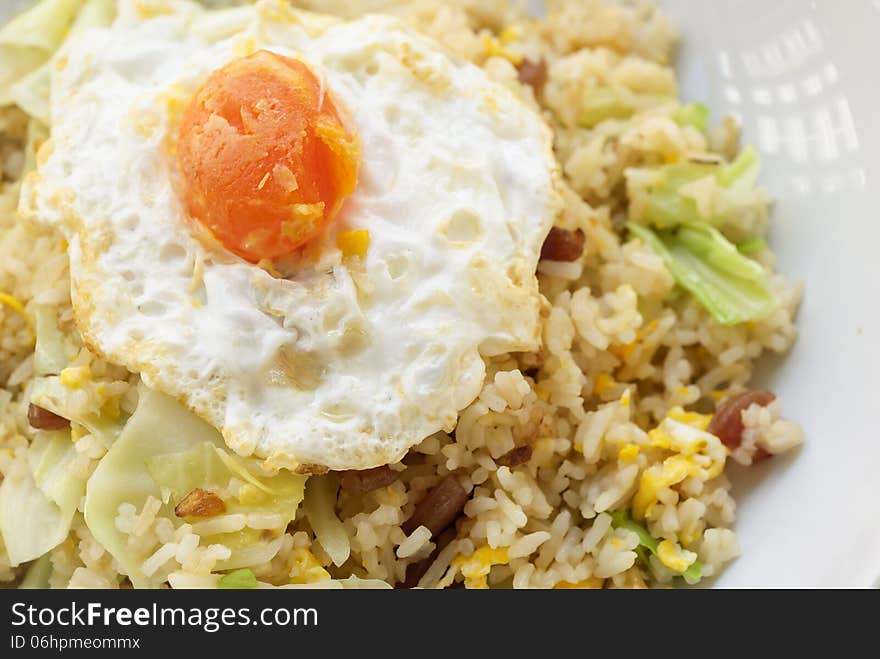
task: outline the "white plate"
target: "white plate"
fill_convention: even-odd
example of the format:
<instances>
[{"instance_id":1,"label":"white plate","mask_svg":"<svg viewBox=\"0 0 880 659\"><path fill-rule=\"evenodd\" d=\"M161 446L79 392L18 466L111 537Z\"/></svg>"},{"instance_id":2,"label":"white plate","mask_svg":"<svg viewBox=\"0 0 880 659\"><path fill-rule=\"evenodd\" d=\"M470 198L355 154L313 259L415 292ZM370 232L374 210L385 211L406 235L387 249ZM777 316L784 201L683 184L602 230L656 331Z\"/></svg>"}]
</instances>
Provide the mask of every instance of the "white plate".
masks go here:
<instances>
[{"instance_id":1,"label":"white plate","mask_svg":"<svg viewBox=\"0 0 880 659\"><path fill-rule=\"evenodd\" d=\"M684 35L679 67L685 98L708 102L716 119L729 111L743 122L745 137L761 151L765 168L761 179L777 199L770 238L782 271L806 283L806 296L799 315L800 338L790 356L767 365L763 380L782 397L787 415L803 423L807 442L796 455L733 474L739 508L736 529L745 555L726 569L716 585L727 587L769 586L796 587L871 586L880 578L880 336L880 272L870 272L880 265L880 217L871 186L880 185L880 83L875 71L880 64L880 0L777 0L729 0L725 2L665 0L662 4ZM3 0L0 21L17 5L27 4L27 0Z\"/></svg>"},{"instance_id":2,"label":"white plate","mask_svg":"<svg viewBox=\"0 0 880 659\"><path fill-rule=\"evenodd\" d=\"M667 0L662 4L684 35L678 66L686 99L707 101L716 118L730 111L742 121L745 138L760 150L765 167L761 179L776 199L770 241L779 258L779 270L806 283L805 297L798 318L800 338L786 359L775 361L765 374L766 384L781 396L786 415L801 422L806 432L805 446L790 459L769 461L746 473L734 473L734 495L739 504L736 528L744 555L725 570L716 585L729 587L760 586L798 587L871 586L880 576L880 271L880 220L874 187L880 184L880 86L876 72L880 59L880 1L731 0L726 2Z\"/></svg>"}]
</instances>

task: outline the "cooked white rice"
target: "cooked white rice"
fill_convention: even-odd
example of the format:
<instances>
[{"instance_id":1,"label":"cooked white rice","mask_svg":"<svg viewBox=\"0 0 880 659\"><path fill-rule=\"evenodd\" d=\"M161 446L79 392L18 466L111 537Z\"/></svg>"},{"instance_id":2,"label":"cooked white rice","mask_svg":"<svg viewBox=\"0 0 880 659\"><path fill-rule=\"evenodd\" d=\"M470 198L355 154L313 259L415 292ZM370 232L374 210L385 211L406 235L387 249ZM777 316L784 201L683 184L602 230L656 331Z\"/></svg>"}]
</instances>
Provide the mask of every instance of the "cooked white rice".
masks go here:
<instances>
[{"instance_id":1,"label":"cooked white rice","mask_svg":"<svg viewBox=\"0 0 880 659\"><path fill-rule=\"evenodd\" d=\"M723 468L728 452L719 442L704 449L708 466L696 475L663 481L663 467L682 452L678 439L660 443L647 434L670 417L703 429L709 417L689 410L711 411L716 402L747 387L756 361L765 351L785 352L796 338L793 320L801 289L773 271L774 256L766 249L758 255L782 304L761 322L721 326L693 298L678 291L661 258L639 240L624 240L622 216L637 213L644 200L643 167L715 154L729 161L736 153L737 128L726 120L707 134L671 120L672 106L661 105L587 129L578 125L584 85L611 85L624 93L678 95L672 62L676 31L650 2L613 3L602 0L550 0L546 18L531 21L506 1L307 0L300 6L350 16L374 10L396 13L509 86L546 117L555 130L557 155L565 175L565 212L559 225L586 233L585 251L576 263L542 262L537 275L546 301L541 350L492 358L481 395L461 413L455 432L433 434L409 452L392 484L362 495L339 494L335 510L344 527L351 554L340 567L332 564L332 549L319 543L301 506L290 526L273 516L226 515L193 524L184 523L153 497L141 507L121 505L115 522L144 573L177 587L213 587L219 579L214 567L232 554L227 546L205 543L201 536L248 527L272 533L274 539L254 553L248 564L262 585L314 584L352 577L402 584L411 565L427 560L431 563L417 583L423 587L634 587L670 583L698 560L705 578L714 575L741 551L734 533L735 505ZM33 382L34 318L39 307L50 307L64 333L70 403L81 412L122 420L137 406L137 376L97 358L84 347L73 323L65 242L52 231L21 219L16 211L27 117L14 107L0 110L0 155L4 177L0 205L0 472L8 480L27 467L27 449L34 435L26 416ZM85 526L81 505L68 538L49 553L51 587L125 587L129 579ZM472 494L455 526L436 539L422 526L407 535L401 528L425 493L452 471ZM743 414L743 444L730 457L749 465L758 446L772 455L801 442L800 428L780 417L780 404L750 406ZM661 543L657 556L638 558L636 532L613 525L611 512L642 507L645 527ZM71 469L86 480L107 450L85 427L74 424L71 432L78 456ZM547 61L549 76L539 102L530 86L518 83L516 65L524 58ZM743 235L766 229L768 201L761 197L757 211L726 230ZM0 582L22 579L27 565L12 567L0 538ZM499 466L498 458L524 444L532 447L531 459L517 467ZM711 205L713 190L697 187L689 192L699 205Z\"/></svg>"}]
</instances>

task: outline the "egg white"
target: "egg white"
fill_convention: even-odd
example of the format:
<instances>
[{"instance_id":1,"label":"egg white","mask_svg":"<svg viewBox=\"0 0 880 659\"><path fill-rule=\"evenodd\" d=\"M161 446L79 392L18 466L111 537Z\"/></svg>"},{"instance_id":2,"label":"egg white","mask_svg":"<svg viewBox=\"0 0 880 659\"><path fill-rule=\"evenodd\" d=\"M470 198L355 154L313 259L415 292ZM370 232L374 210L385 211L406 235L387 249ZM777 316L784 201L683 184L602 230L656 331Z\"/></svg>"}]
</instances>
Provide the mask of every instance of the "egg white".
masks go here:
<instances>
[{"instance_id":1,"label":"egg white","mask_svg":"<svg viewBox=\"0 0 880 659\"><path fill-rule=\"evenodd\" d=\"M139 17L135 3L125 3L113 28L84 32L62 55L52 79L52 136L41 154L39 171L27 181L22 208L45 222L59 224L68 237L75 316L84 339L100 354L141 374L146 384L176 397L218 429L235 452L263 457L268 465L305 471L366 468L399 460L409 448L435 431L454 429L458 412L477 396L485 376L484 357L538 347L540 297L534 275L541 244L560 208L550 130L539 116L475 66L452 59L430 40L406 31L395 19L375 15L348 22L292 10L274 0L230 12L203 12L190 6L169 16ZM285 267L284 279L206 244L195 236L181 200L173 150L180 109L211 71L260 47L306 61L348 110L363 147L358 186L330 230ZM335 235L350 229L368 229L371 241L365 260L342 258Z\"/></svg>"}]
</instances>

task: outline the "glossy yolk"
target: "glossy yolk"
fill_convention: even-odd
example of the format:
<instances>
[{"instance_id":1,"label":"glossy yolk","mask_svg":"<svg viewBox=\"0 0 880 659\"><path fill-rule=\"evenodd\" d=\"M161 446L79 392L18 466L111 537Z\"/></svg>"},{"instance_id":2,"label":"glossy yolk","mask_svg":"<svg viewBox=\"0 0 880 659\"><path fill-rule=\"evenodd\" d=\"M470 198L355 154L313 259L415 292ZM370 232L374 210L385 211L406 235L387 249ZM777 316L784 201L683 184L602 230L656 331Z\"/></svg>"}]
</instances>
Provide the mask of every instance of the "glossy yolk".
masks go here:
<instances>
[{"instance_id":1,"label":"glossy yolk","mask_svg":"<svg viewBox=\"0 0 880 659\"><path fill-rule=\"evenodd\" d=\"M319 79L303 62L260 50L249 57L233 61L210 75L185 110L180 129L177 153L187 211L231 251L252 262L285 256L314 237L333 219L346 196L352 193L356 184L359 156L357 137L344 126L339 109Z\"/></svg>"}]
</instances>

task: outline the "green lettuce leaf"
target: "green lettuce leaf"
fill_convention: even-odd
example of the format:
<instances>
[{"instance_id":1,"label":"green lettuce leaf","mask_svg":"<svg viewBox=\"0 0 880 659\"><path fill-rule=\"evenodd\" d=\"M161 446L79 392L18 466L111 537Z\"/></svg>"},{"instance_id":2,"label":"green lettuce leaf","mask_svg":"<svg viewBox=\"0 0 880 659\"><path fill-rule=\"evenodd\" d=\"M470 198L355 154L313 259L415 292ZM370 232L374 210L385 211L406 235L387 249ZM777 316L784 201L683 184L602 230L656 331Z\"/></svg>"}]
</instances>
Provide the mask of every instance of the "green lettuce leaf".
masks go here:
<instances>
[{"instance_id":1,"label":"green lettuce leaf","mask_svg":"<svg viewBox=\"0 0 880 659\"><path fill-rule=\"evenodd\" d=\"M762 319L778 305L778 301L769 288L766 275L760 265L744 256L717 230L704 225L689 225L674 231L656 233L641 225L630 223L627 226L631 233L647 244L662 257L667 268L679 285L693 295L713 316L720 324L729 325Z\"/></svg>"}]
</instances>

